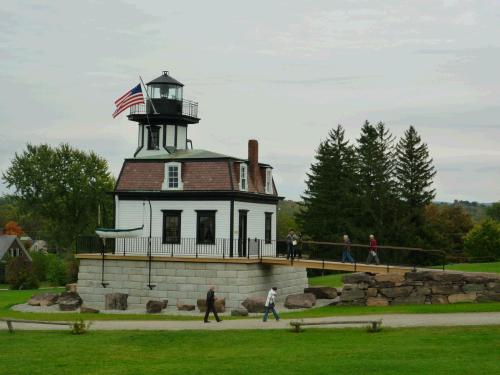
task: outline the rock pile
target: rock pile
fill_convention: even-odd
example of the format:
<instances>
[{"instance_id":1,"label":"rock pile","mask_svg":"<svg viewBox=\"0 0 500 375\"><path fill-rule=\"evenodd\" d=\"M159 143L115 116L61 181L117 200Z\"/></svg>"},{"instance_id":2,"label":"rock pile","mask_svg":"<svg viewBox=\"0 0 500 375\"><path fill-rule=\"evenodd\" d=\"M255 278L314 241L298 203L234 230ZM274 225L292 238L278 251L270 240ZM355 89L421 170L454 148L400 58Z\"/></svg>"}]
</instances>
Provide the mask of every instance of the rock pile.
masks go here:
<instances>
[{"instance_id":1,"label":"rock pile","mask_svg":"<svg viewBox=\"0 0 500 375\"><path fill-rule=\"evenodd\" d=\"M405 304L443 304L463 302L481 302L500 301L500 275L487 273L472 273L429 271L417 271L404 274L384 274L356 273L345 275L343 279L344 284L340 298L339 305L355 305L378 306Z\"/></svg>"}]
</instances>

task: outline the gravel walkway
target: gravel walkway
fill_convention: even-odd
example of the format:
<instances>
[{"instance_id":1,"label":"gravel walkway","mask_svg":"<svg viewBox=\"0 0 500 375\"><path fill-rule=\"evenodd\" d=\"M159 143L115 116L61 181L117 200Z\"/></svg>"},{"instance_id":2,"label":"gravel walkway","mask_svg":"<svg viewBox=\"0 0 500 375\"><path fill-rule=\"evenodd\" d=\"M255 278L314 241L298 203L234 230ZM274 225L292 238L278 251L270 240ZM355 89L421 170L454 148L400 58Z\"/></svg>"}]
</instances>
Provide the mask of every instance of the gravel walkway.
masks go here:
<instances>
[{"instance_id":1,"label":"gravel walkway","mask_svg":"<svg viewBox=\"0 0 500 375\"><path fill-rule=\"evenodd\" d=\"M489 312L487 313L415 314L389 314L316 318L303 319L307 321L316 322L327 321L383 319L383 327L410 327L445 326L492 325L500 325L500 312ZM209 330L234 330L257 329L290 329L289 320L282 320L278 322L271 320L265 323L258 319L243 319L239 320L227 320L220 323L213 321L208 324L198 321L93 321L90 330ZM57 329L67 330L67 327L32 324L14 324L14 329L31 330L40 330ZM307 329L322 328L337 328L350 327L350 325L335 325L331 326L324 325L307 327ZM0 321L0 330L7 329L6 324Z\"/></svg>"}]
</instances>

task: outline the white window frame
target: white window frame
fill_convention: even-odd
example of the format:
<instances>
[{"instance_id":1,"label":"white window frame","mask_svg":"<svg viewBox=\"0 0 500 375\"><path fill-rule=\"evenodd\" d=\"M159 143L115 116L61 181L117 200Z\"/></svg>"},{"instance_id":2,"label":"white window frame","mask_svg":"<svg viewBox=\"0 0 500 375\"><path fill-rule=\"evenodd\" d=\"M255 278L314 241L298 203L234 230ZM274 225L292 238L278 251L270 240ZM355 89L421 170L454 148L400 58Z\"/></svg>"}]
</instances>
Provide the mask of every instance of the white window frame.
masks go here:
<instances>
[{"instance_id":1,"label":"white window frame","mask_svg":"<svg viewBox=\"0 0 500 375\"><path fill-rule=\"evenodd\" d=\"M164 180L163 184L162 185L162 190L182 190L183 188L182 175L182 164L178 162L168 162L170 163L165 163ZM172 167L177 167L178 175L178 186L176 187L169 187L170 183L169 178L169 168Z\"/></svg>"},{"instance_id":2,"label":"white window frame","mask_svg":"<svg viewBox=\"0 0 500 375\"><path fill-rule=\"evenodd\" d=\"M268 194L273 194L272 172L272 168L266 168L265 175L265 193Z\"/></svg>"},{"instance_id":3,"label":"white window frame","mask_svg":"<svg viewBox=\"0 0 500 375\"><path fill-rule=\"evenodd\" d=\"M241 163L240 166L240 171L239 186L239 190L244 191L248 191L248 168L247 164L243 163Z\"/></svg>"}]
</instances>

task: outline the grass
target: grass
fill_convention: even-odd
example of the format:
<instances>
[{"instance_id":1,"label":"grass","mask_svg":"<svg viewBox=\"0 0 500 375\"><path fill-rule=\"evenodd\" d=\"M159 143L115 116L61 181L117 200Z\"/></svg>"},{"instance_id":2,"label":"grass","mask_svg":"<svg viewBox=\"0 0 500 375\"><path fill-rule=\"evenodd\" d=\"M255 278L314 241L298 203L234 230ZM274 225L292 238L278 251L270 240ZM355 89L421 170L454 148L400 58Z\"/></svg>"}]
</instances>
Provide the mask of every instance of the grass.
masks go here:
<instances>
[{"instance_id":1,"label":"grass","mask_svg":"<svg viewBox=\"0 0 500 375\"><path fill-rule=\"evenodd\" d=\"M355 306L327 306L303 311L291 312L285 312L281 314L283 318L291 319L313 317L338 316L377 314L412 313L447 313L470 312L496 312L500 311L500 303L468 303L444 305L404 305L373 307ZM77 317L86 320L200 320L203 315L195 316L162 315L148 314L108 314L104 313L96 314L54 313L33 313L13 311L9 309L12 305L24 303L34 294L50 291L61 291L61 288L41 291L36 290L16 291L0 291L0 317L9 317L21 319L56 320L75 320ZM243 319L240 317L226 317L223 319Z\"/></svg>"},{"instance_id":2,"label":"grass","mask_svg":"<svg viewBox=\"0 0 500 375\"><path fill-rule=\"evenodd\" d=\"M309 277L309 285L312 286L326 286L338 288L342 287L343 283L342 282L342 276L345 274L340 273L334 274L333 274L322 276Z\"/></svg>"},{"instance_id":3,"label":"grass","mask_svg":"<svg viewBox=\"0 0 500 375\"><path fill-rule=\"evenodd\" d=\"M22 374L123 374L203 374L207 373L228 374L333 374L399 374L499 374L500 326L485 327L384 329L378 333L368 333L363 329L309 329L299 334L279 330L225 331L196 331L140 332L136 331L92 332L77 337L65 331L18 331L12 335L0 330L0 342L6 343L0 352L1 374Z\"/></svg>"},{"instance_id":4,"label":"grass","mask_svg":"<svg viewBox=\"0 0 500 375\"><path fill-rule=\"evenodd\" d=\"M500 262L491 262L487 263L466 263L454 264L446 265L446 270L453 270L471 272L485 272L500 273Z\"/></svg>"}]
</instances>

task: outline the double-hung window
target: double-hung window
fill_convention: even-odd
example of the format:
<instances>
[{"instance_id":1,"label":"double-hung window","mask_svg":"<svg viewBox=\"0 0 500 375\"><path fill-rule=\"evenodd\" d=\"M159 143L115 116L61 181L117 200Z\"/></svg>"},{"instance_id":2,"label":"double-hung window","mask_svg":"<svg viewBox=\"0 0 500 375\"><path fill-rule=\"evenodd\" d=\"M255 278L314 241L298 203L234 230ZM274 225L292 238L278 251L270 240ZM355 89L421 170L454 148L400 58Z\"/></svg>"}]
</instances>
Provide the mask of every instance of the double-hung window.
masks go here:
<instances>
[{"instance_id":1,"label":"double-hung window","mask_svg":"<svg viewBox=\"0 0 500 375\"><path fill-rule=\"evenodd\" d=\"M165 172L164 181L162 186L162 190L181 190L183 186L182 182L181 163L175 162L165 163Z\"/></svg>"},{"instance_id":2,"label":"double-hung window","mask_svg":"<svg viewBox=\"0 0 500 375\"><path fill-rule=\"evenodd\" d=\"M272 241L272 213L270 212L266 212L265 215L265 232L264 234L265 238L265 242L266 244L270 244Z\"/></svg>"},{"instance_id":3,"label":"double-hung window","mask_svg":"<svg viewBox=\"0 0 500 375\"><path fill-rule=\"evenodd\" d=\"M158 126L149 126L147 127L148 131L148 136L147 149L150 150L159 150L159 139L160 127Z\"/></svg>"},{"instance_id":4,"label":"double-hung window","mask_svg":"<svg viewBox=\"0 0 500 375\"><path fill-rule=\"evenodd\" d=\"M241 164L240 165L240 180L239 184L240 190L245 191L249 190L248 189L248 174L247 165L243 163Z\"/></svg>"},{"instance_id":5,"label":"double-hung window","mask_svg":"<svg viewBox=\"0 0 500 375\"><path fill-rule=\"evenodd\" d=\"M162 242L165 244L179 244L181 241L181 216L182 210L163 210L163 225Z\"/></svg>"},{"instance_id":6,"label":"double-hung window","mask_svg":"<svg viewBox=\"0 0 500 375\"><path fill-rule=\"evenodd\" d=\"M267 167L265 177L266 175L265 184L265 190L266 194L271 194L273 193L272 176L272 169Z\"/></svg>"},{"instance_id":7,"label":"double-hung window","mask_svg":"<svg viewBox=\"0 0 500 375\"><path fill-rule=\"evenodd\" d=\"M197 210L197 244L215 244L215 238L216 210Z\"/></svg>"}]
</instances>

